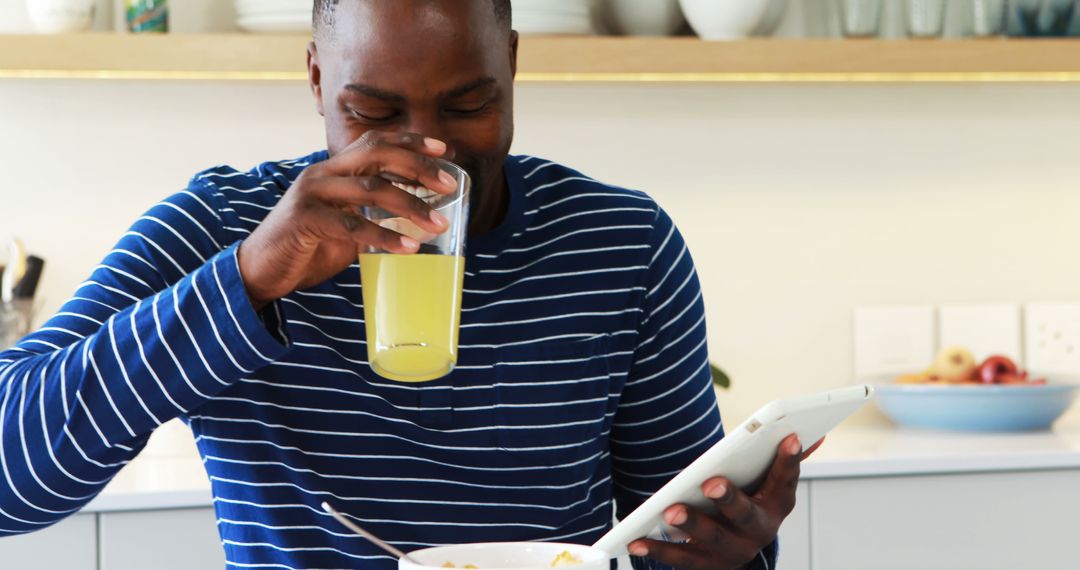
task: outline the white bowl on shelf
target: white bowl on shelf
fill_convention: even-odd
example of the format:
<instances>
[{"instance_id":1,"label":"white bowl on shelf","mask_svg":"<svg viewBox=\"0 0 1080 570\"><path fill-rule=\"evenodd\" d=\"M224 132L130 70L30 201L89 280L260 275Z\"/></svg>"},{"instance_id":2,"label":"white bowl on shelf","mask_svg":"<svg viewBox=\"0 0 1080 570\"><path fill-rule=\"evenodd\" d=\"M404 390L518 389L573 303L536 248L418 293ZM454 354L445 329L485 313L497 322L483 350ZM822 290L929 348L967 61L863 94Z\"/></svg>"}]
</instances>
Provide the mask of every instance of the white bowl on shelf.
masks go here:
<instances>
[{"instance_id":1,"label":"white bowl on shelf","mask_svg":"<svg viewBox=\"0 0 1080 570\"><path fill-rule=\"evenodd\" d=\"M92 26L95 14L96 4L94 0L28 0L25 7L27 16L34 29L40 33L51 34L70 33L88 30Z\"/></svg>"},{"instance_id":2,"label":"white bowl on shelf","mask_svg":"<svg viewBox=\"0 0 1080 570\"><path fill-rule=\"evenodd\" d=\"M691 26L701 38L709 40L731 40L744 38L752 34L764 19L771 5L771 0L679 0L682 10Z\"/></svg>"},{"instance_id":3,"label":"white bowl on shelf","mask_svg":"<svg viewBox=\"0 0 1080 570\"><path fill-rule=\"evenodd\" d=\"M788 8L788 0L770 0L762 19L753 31L753 36L770 36L775 32L782 22Z\"/></svg>"},{"instance_id":4,"label":"white bowl on shelf","mask_svg":"<svg viewBox=\"0 0 1080 570\"><path fill-rule=\"evenodd\" d=\"M513 28L524 35L590 35L595 33L592 18L592 0L513 0Z\"/></svg>"},{"instance_id":5,"label":"white bowl on shelf","mask_svg":"<svg viewBox=\"0 0 1080 570\"><path fill-rule=\"evenodd\" d=\"M617 31L627 35L638 36L669 36L679 30L685 22L679 0L606 0L606 8L611 21Z\"/></svg>"},{"instance_id":6,"label":"white bowl on shelf","mask_svg":"<svg viewBox=\"0 0 1080 570\"><path fill-rule=\"evenodd\" d=\"M311 2L303 0L235 0L236 24L242 30L251 32L276 33L307 32L311 30Z\"/></svg>"}]
</instances>

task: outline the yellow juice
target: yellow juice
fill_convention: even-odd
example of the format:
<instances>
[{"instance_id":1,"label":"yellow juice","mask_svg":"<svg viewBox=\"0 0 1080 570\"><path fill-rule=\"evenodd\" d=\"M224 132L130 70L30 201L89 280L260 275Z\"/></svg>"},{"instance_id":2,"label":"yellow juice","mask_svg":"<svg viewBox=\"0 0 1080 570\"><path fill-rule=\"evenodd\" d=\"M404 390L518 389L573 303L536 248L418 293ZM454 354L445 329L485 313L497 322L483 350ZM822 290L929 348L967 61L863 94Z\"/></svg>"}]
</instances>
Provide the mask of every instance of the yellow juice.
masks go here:
<instances>
[{"instance_id":1,"label":"yellow juice","mask_svg":"<svg viewBox=\"0 0 1080 570\"><path fill-rule=\"evenodd\" d=\"M388 379L407 382L420 382L439 378L450 372L456 363L464 269L464 260L461 256L422 254L405 255L378 253L359 255L361 269L369 362L376 373Z\"/></svg>"}]
</instances>

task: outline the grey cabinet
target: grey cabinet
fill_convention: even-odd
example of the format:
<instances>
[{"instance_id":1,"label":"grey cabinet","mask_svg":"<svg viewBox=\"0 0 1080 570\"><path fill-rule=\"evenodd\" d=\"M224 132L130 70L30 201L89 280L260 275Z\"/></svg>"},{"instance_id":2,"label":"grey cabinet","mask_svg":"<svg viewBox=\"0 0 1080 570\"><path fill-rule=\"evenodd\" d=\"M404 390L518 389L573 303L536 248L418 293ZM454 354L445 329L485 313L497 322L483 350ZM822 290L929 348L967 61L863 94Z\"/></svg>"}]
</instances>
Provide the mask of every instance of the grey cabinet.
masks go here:
<instances>
[{"instance_id":1,"label":"grey cabinet","mask_svg":"<svg viewBox=\"0 0 1080 570\"><path fill-rule=\"evenodd\" d=\"M108 512L100 514L100 543L101 570L145 570L149 568L161 570L222 569L225 565L224 553L217 531L213 509L207 508L154 511Z\"/></svg>"},{"instance_id":2,"label":"grey cabinet","mask_svg":"<svg viewBox=\"0 0 1080 570\"><path fill-rule=\"evenodd\" d=\"M797 505L780 530L780 570L951 570L967 568L1073 570L1079 567L1070 549L1080 535L1075 524L1080 508L1080 469L940 475L892 476L803 480L798 488ZM180 570L224 568L224 553L217 534L213 509L203 507L137 511L112 511L77 515L48 529L28 535L0 539L0 568L26 570Z\"/></svg>"},{"instance_id":3,"label":"grey cabinet","mask_svg":"<svg viewBox=\"0 0 1080 570\"><path fill-rule=\"evenodd\" d=\"M798 485L796 507L785 520L779 533L780 552L778 566L783 570L810 570L810 482L805 480Z\"/></svg>"},{"instance_id":4,"label":"grey cabinet","mask_svg":"<svg viewBox=\"0 0 1080 570\"><path fill-rule=\"evenodd\" d=\"M0 567L23 570L97 570L96 517L92 514L74 516L43 530L24 535L6 537L0 540Z\"/></svg>"},{"instance_id":5,"label":"grey cabinet","mask_svg":"<svg viewBox=\"0 0 1080 570\"><path fill-rule=\"evenodd\" d=\"M1064 470L977 474L816 480L811 483L812 567L816 570L911 570L952 570L964 568L1066 570L1080 567L1073 549L1080 535L1074 522L1080 510L1080 470Z\"/></svg>"}]
</instances>

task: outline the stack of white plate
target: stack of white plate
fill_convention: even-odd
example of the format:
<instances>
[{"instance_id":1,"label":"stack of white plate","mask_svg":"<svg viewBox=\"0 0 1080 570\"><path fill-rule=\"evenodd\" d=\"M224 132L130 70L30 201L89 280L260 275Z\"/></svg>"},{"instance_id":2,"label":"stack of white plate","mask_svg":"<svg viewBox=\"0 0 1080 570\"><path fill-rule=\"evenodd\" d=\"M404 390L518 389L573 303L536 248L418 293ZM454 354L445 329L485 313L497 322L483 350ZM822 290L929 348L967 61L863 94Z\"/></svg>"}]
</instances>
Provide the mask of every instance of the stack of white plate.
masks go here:
<instances>
[{"instance_id":1,"label":"stack of white plate","mask_svg":"<svg viewBox=\"0 0 1080 570\"><path fill-rule=\"evenodd\" d=\"M592 16L593 0L512 0L513 12L513 26L519 33L533 35L590 35L595 33Z\"/></svg>"},{"instance_id":2,"label":"stack of white plate","mask_svg":"<svg viewBox=\"0 0 1080 570\"><path fill-rule=\"evenodd\" d=\"M246 31L267 33L284 32L299 32L310 31L312 14L312 0L235 0L238 27Z\"/></svg>"}]
</instances>

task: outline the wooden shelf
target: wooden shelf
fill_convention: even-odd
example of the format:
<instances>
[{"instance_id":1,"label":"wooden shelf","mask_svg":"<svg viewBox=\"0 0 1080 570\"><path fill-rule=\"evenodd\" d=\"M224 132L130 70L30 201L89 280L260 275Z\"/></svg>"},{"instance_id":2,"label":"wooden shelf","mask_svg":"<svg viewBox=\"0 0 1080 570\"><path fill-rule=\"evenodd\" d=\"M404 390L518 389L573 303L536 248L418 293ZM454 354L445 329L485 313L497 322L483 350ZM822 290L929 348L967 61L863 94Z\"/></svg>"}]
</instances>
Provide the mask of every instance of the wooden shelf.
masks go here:
<instances>
[{"instance_id":1,"label":"wooden shelf","mask_svg":"<svg viewBox=\"0 0 1080 570\"><path fill-rule=\"evenodd\" d=\"M518 80L528 82L1036 82L1080 82L1080 40L958 40L932 41L774 40L711 42L690 38L658 39L628 38L527 38L522 39ZM304 58L307 35L140 35L85 34L53 36L0 35L0 78L61 78L304 81L306 77Z\"/></svg>"}]
</instances>

